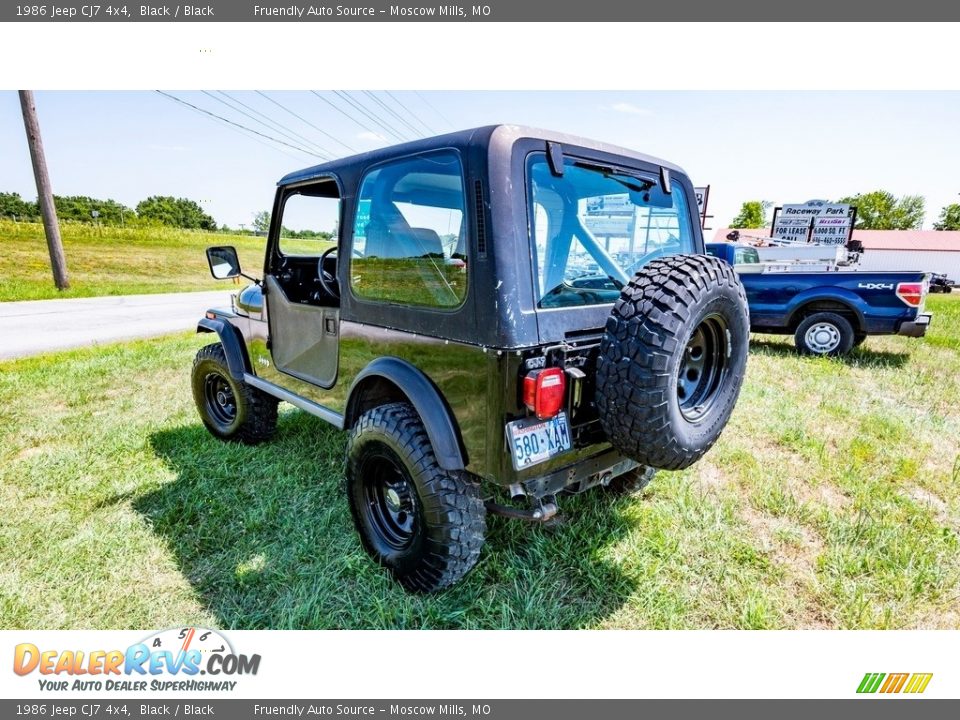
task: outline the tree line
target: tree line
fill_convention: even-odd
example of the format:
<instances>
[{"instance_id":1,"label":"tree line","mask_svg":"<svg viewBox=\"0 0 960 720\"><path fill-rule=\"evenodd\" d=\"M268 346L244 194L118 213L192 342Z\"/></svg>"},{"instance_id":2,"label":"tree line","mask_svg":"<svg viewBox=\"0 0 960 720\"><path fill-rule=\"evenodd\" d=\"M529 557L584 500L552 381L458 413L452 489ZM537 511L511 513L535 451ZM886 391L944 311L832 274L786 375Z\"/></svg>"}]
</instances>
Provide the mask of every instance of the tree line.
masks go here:
<instances>
[{"instance_id":1,"label":"tree line","mask_svg":"<svg viewBox=\"0 0 960 720\"><path fill-rule=\"evenodd\" d=\"M925 197L918 195L906 195L898 197L888 191L878 190L841 198L833 202L856 206L857 212L856 229L873 230L913 230L921 228L925 214ZM752 229L765 227L768 223L767 216L772 204L764 201L752 200L743 203L739 213L731 222L729 227ZM939 218L933 225L935 230L960 230L960 203L953 203L942 208Z\"/></svg>"},{"instance_id":2,"label":"tree line","mask_svg":"<svg viewBox=\"0 0 960 720\"><path fill-rule=\"evenodd\" d=\"M134 209L111 199L104 200L85 196L60 196L54 195L57 216L62 220L110 225L160 225L185 229L217 230L217 223L196 201L168 196L152 196L140 201ZM0 217L23 221L40 221L40 210L37 202L25 200L17 193L0 193Z\"/></svg>"}]
</instances>

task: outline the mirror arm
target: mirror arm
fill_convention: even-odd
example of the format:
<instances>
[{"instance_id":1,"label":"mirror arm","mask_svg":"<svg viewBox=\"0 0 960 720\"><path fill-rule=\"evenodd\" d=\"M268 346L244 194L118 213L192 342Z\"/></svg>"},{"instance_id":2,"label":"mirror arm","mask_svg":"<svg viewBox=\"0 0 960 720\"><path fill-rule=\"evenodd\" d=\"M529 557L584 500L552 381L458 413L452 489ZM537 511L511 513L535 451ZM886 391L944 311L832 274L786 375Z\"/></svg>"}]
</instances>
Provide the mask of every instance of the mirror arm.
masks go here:
<instances>
[{"instance_id":1,"label":"mirror arm","mask_svg":"<svg viewBox=\"0 0 960 720\"><path fill-rule=\"evenodd\" d=\"M240 270L239 276L243 277L251 281L258 286L262 286L261 279L251 276L241 271Z\"/></svg>"}]
</instances>

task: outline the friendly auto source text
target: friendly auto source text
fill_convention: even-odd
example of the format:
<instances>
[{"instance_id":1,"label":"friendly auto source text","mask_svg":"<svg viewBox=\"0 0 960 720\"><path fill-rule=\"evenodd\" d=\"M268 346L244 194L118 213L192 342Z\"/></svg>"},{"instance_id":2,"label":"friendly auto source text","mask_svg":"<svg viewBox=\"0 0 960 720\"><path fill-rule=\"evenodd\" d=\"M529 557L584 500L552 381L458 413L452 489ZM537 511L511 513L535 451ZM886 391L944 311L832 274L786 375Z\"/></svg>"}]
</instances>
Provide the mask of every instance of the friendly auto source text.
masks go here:
<instances>
[{"instance_id":1,"label":"friendly auto source text","mask_svg":"<svg viewBox=\"0 0 960 720\"><path fill-rule=\"evenodd\" d=\"M372 7L339 5L333 6L295 5L280 7L254 5L254 15L260 17L292 17L297 18L308 17L374 17L378 16L395 17L407 17L411 16L452 18L474 16L484 17L490 15L491 9L488 5L474 5L470 6L444 5L420 7L393 5L386 9L378 9Z\"/></svg>"}]
</instances>

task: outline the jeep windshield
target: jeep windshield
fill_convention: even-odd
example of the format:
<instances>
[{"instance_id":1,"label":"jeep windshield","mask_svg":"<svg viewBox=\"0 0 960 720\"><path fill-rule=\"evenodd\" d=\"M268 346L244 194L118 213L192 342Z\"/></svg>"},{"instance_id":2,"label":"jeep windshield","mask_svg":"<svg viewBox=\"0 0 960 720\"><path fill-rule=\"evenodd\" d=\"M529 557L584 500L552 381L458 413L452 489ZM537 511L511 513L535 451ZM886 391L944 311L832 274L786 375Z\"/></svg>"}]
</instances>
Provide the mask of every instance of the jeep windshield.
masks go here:
<instances>
[{"instance_id":1,"label":"jeep windshield","mask_svg":"<svg viewBox=\"0 0 960 720\"><path fill-rule=\"evenodd\" d=\"M685 192L679 182L671 181L672 192L665 194L657 181L641 172L595 165L568 156L564 158L563 176L553 175L545 153L535 153L528 158L527 167L530 230L539 307L548 308L594 305L615 302L621 288L635 272L657 257L679 253L693 253L695 246Z\"/></svg>"}]
</instances>

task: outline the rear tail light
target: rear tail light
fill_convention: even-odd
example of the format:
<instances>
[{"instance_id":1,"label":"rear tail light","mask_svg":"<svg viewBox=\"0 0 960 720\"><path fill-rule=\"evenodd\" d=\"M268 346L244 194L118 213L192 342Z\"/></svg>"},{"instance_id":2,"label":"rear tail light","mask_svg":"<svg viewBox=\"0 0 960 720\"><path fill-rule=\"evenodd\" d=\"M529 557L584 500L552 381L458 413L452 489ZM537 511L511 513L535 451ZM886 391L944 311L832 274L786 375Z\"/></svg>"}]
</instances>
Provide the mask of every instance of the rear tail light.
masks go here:
<instances>
[{"instance_id":1,"label":"rear tail light","mask_svg":"<svg viewBox=\"0 0 960 720\"><path fill-rule=\"evenodd\" d=\"M540 419L548 419L557 415L563 407L566 387L566 378L563 370L559 368L547 368L530 372L524 377L523 386L523 396L524 404Z\"/></svg>"},{"instance_id":2,"label":"rear tail light","mask_svg":"<svg viewBox=\"0 0 960 720\"><path fill-rule=\"evenodd\" d=\"M896 288L896 296L900 299L907 305L913 307L919 307L922 305L925 293L925 284L922 282L910 282L906 283L899 283Z\"/></svg>"}]
</instances>

